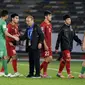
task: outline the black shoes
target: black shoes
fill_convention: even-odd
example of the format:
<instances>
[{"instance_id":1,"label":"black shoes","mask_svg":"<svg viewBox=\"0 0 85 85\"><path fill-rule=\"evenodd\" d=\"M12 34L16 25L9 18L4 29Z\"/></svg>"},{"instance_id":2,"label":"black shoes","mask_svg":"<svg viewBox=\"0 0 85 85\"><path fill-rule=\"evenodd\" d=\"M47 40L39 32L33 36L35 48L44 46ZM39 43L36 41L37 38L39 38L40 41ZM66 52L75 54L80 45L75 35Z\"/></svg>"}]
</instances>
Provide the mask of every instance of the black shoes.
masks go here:
<instances>
[{"instance_id":1,"label":"black shoes","mask_svg":"<svg viewBox=\"0 0 85 85\"><path fill-rule=\"evenodd\" d=\"M34 75L29 74L25 77L30 78L34 77Z\"/></svg>"},{"instance_id":2,"label":"black shoes","mask_svg":"<svg viewBox=\"0 0 85 85\"><path fill-rule=\"evenodd\" d=\"M41 78L41 76L39 75L32 75L30 74L25 77L27 78Z\"/></svg>"}]
</instances>

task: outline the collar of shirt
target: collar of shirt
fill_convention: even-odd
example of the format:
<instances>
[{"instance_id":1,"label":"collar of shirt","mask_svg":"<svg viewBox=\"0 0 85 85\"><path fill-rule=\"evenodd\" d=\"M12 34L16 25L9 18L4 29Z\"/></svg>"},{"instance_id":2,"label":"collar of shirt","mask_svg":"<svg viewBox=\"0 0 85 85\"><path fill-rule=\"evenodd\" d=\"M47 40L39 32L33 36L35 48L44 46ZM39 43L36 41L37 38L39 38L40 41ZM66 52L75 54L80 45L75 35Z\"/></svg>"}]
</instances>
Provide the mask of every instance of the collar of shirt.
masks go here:
<instances>
[{"instance_id":1,"label":"collar of shirt","mask_svg":"<svg viewBox=\"0 0 85 85\"><path fill-rule=\"evenodd\" d=\"M28 30L28 36L30 39L31 40L32 39L32 35L34 24L30 27L29 25Z\"/></svg>"},{"instance_id":2,"label":"collar of shirt","mask_svg":"<svg viewBox=\"0 0 85 85\"><path fill-rule=\"evenodd\" d=\"M34 23L32 26L28 26L28 30L31 29L33 29L34 25Z\"/></svg>"},{"instance_id":3,"label":"collar of shirt","mask_svg":"<svg viewBox=\"0 0 85 85\"><path fill-rule=\"evenodd\" d=\"M69 27L71 24L64 23L65 25Z\"/></svg>"}]
</instances>

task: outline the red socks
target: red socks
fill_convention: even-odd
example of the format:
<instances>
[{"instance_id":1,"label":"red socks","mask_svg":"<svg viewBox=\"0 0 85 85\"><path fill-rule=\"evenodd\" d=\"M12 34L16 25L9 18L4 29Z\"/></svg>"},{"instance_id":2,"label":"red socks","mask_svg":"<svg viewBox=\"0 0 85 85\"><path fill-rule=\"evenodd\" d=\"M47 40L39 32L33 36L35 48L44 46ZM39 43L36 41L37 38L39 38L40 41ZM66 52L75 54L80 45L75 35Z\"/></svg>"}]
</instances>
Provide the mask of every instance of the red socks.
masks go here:
<instances>
[{"instance_id":1,"label":"red socks","mask_svg":"<svg viewBox=\"0 0 85 85\"><path fill-rule=\"evenodd\" d=\"M4 67L2 67L0 72L4 72Z\"/></svg>"},{"instance_id":2,"label":"red socks","mask_svg":"<svg viewBox=\"0 0 85 85\"><path fill-rule=\"evenodd\" d=\"M16 71L17 73L17 59L13 59L15 60L12 60L12 65L15 73Z\"/></svg>"},{"instance_id":3,"label":"red socks","mask_svg":"<svg viewBox=\"0 0 85 85\"><path fill-rule=\"evenodd\" d=\"M12 64L14 72L17 72L17 59L13 60L12 59ZM0 72L4 72L4 68L2 67Z\"/></svg>"},{"instance_id":4,"label":"red socks","mask_svg":"<svg viewBox=\"0 0 85 85\"><path fill-rule=\"evenodd\" d=\"M60 63L59 69L58 73L61 73L64 68L65 64L65 62L61 60Z\"/></svg>"},{"instance_id":5,"label":"red socks","mask_svg":"<svg viewBox=\"0 0 85 85\"><path fill-rule=\"evenodd\" d=\"M61 73L64 68L65 64L66 65L66 69L68 74L70 74L70 61L65 61L67 62L61 61L60 64L58 73Z\"/></svg>"},{"instance_id":6,"label":"red socks","mask_svg":"<svg viewBox=\"0 0 85 85\"><path fill-rule=\"evenodd\" d=\"M43 74L47 72L48 62L44 62L43 70Z\"/></svg>"},{"instance_id":7,"label":"red socks","mask_svg":"<svg viewBox=\"0 0 85 85\"><path fill-rule=\"evenodd\" d=\"M68 74L70 74L70 61L66 61L66 69Z\"/></svg>"},{"instance_id":8,"label":"red socks","mask_svg":"<svg viewBox=\"0 0 85 85\"><path fill-rule=\"evenodd\" d=\"M45 73L46 75L48 65L49 63L45 61L41 64L40 69L40 71L43 67L43 75Z\"/></svg>"},{"instance_id":9,"label":"red socks","mask_svg":"<svg viewBox=\"0 0 85 85\"><path fill-rule=\"evenodd\" d=\"M41 71L44 65L44 62L42 62L42 64L40 65L40 69Z\"/></svg>"}]
</instances>

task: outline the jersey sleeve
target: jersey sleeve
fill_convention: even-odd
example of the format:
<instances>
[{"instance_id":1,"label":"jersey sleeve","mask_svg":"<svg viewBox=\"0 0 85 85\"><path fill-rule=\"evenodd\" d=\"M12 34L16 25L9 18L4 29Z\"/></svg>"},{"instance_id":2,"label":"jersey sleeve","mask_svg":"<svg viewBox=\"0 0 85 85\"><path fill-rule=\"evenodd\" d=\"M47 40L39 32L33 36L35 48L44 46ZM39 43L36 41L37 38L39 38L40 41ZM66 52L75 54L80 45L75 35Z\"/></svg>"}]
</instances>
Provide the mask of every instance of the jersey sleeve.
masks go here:
<instances>
[{"instance_id":1,"label":"jersey sleeve","mask_svg":"<svg viewBox=\"0 0 85 85\"><path fill-rule=\"evenodd\" d=\"M7 30L9 34L13 34L12 33L11 25L9 23L7 26ZM6 41L9 42L11 42L13 39L7 36L7 37Z\"/></svg>"},{"instance_id":2,"label":"jersey sleeve","mask_svg":"<svg viewBox=\"0 0 85 85\"><path fill-rule=\"evenodd\" d=\"M6 24L6 23L5 21L2 25L2 29L4 33L7 29Z\"/></svg>"},{"instance_id":3,"label":"jersey sleeve","mask_svg":"<svg viewBox=\"0 0 85 85\"><path fill-rule=\"evenodd\" d=\"M42 24L40 26L43 33L45 33L45 26L46 25Z\"/></svg>"},{"instance_id":4,"label":"jersey sleeve","mask_svg":"<svg viewBox=\"0 0 85 85\"><path fill-rule=\"evenodd\" d=\"M12 34L11 33L11 27L8 23L7 27L8 31L7 29L8 33Z\"/></svg>"},{"instance_id":5,"label":"jersey sleeve","mask_svg":"<svg viewBox=\"0 0 85 85\"><path fill-rule=\"evenodd\" d=\"M18 28L17 31L17 35L20 36L20 33Z\"/></svg>"}]
</instances>

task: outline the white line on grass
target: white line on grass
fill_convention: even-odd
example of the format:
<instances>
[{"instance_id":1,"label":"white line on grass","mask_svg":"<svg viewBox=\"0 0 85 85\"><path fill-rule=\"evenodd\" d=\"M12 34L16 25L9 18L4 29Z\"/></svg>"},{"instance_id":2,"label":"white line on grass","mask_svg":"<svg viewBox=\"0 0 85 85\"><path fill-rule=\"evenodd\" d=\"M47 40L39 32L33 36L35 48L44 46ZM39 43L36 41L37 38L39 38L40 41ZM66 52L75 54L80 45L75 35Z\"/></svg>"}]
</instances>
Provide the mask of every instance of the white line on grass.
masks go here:
<instances>
[{"instance_id":1,"label":"white line on grass","mask_svg":"<svg viewBox=\"0 0 85 85\"><path fill-rule=\"evenodd\" d=\"M52 68L48 68L48 70L57 71L58 71L58 69ZM79 74L79 72L78 72L72 72L70 73ZM18 64L21 65L26 65L24 64ZM64 69L63 72L66 72Z\"/></svg>"},{"instance_id":2,"label":"white line on grass","mask_svg":"<svg viewBox=\"0 0 85 85\"><path fill-rule=\"evenodd\" d=\"M52 68L48 68L48 70L58 71L58 69ZM79 74L79 72L78 72L72 72L70 73ZM66 72L64 69L63 72Z\"/></svg>"},{"instance_id":3,"label":"white line on grass","mask_svg":"<svg viewBox=\"0 0 85 85\"><path fill-rule=\"evenodd\" d=\"M81 61L84 61L85 59L71 59L71 61L77 61L75 62L79 61L77 62ZM29 61L29 59L25 58L27 59L22 59L24 58L20 59L18 57L18 61ZM40 61L43 61L45 59L40 59ZM56 61L56 59L51 60L54 61Z\"/></svg>"}]
</instances>

